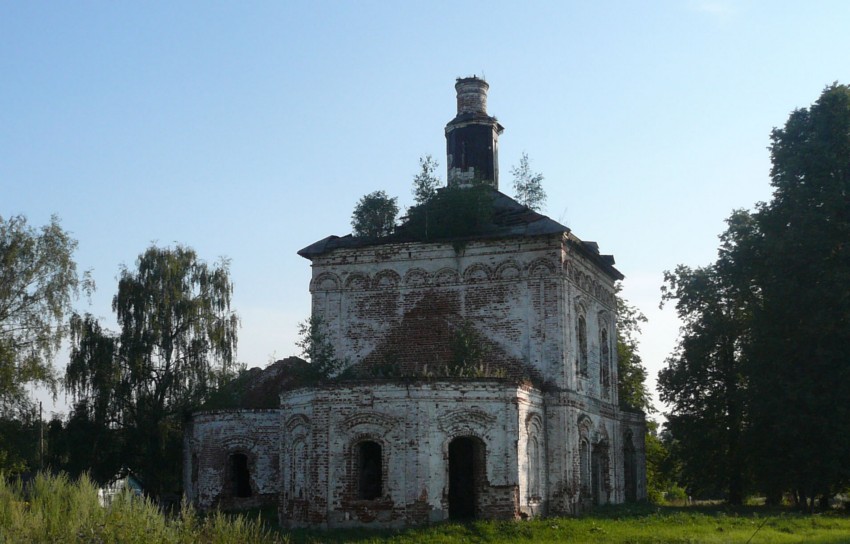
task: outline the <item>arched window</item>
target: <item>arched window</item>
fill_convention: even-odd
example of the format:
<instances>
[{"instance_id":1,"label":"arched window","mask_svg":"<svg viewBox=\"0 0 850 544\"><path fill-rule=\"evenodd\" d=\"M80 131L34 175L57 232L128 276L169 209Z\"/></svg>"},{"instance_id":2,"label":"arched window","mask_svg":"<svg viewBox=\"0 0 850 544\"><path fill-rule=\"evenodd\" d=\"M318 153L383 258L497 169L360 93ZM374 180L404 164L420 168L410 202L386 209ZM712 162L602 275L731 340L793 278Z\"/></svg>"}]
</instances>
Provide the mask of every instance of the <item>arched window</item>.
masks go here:
<instances>
[{"instance_id":1,"label":"arched window","mask_svg":"<svg viewBox=\"0 0 850 544\"><path fill-rule=\"evenodd\" d=\"M581 376L588 376L588 357L587 334L587 327L584 315L579 315L577 321L577 332L578 354L578 370Z\"/></svg>"},{"instance_id":2,"label":"arched window","mask_svg":"<svg viewBox=\"0 0 850 544\"><path fill-rule=\"evenodd\" d=\"M373 441L362 441L357 446L357 484L358 482L357 495L358 499L365 500L373 500L379 498L383 494L382 483L382 449L381 445Z\"/></svg>"},{"instance_id":3,"label":"arched window","mask_svg":"<svg viewBox=\"0 0 850 544\"><path fill-rule=\"evenodd\" d=\"M600 381L603 389L603 393L607 395L611 384L611 360L609 336L607 328L603 327L600 330Z\"/></svg>"},{"instance_id":4,"label":"arched window","mask_svg":"<svg viewBox=\"0 0 850 544\"><path fill-rule=\"evenodd\" d=\"M584 497L590 497L592 492L591 479L591 450L589 441L583 437L580 441L579 451L580 455L580 477L581 495Z\"/></svg>"},{"instance_id":5,"label":"arched window","mask_svg":"<svg viewBox=\"0 0 850 544\"><path fill-rule=\"evenodd\" d=\"M528 486L528 499L539 499L541 495L540 488L540 452L537 437L533 436L528 439L527 448L527 462L528 472L527 476Z\"/></svg>"},{"instance_id":6,"label":"arched window","mask_svg":"<svg viewBox=\"0 0 850 544\"><path fill-rule=\"evenodd\" d=\"M292 492L292 497L296 499L303 499L305 494L306 481L307 475L307 452L304 440L298 440L292 448L292 474L291 478Z\"/></svg>"}]
</instances>

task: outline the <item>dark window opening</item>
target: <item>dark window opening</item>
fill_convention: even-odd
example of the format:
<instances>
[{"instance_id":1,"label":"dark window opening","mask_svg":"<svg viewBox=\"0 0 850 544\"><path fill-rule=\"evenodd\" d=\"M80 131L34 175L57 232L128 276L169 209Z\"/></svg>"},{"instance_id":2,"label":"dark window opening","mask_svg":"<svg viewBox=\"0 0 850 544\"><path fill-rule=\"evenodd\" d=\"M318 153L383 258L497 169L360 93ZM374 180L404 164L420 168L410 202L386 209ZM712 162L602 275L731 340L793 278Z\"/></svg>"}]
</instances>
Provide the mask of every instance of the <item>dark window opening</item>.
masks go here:
<instances>
[{"instance_id":1,"label":"dark window opening","mask_svg":"<svg viewBox=\"0 0 850 544\"><path fill-rule=\"evenodd\" d=\"M372 441L365 441L358 444L358 454L357 458L358 476L358 499L365 500L373 500L382 496L382 449L380 444Z\"/></svg>"},{"instance_id":2,"label":"dark window opening","mask_svg":"<svg viewBox=\"0 0 850 544\"><path fill-rule=\"evenodd\" d=\"M485 465L484 444L475 437L460 437L453 440L449 446L449 517L453 520L463 520L474 519L478 512L478 495L485 479Z\"/></svg>"},{"instance_id":3,"label":"dark window opening","mask_svg":"<svg viewBox=\"0 0 850 544\"><path fill-rule=\"evenodd\" d=\"M587 330L585 316L579 316L577 323L578 356L578 361L579 373L583 376L588 376L588 359L587 336Z\"/></svg>"},{"instance_id":4,"label":"dark window opening","mask_svg":"<svg viewBox=\"0 0 850 544\"><path fill-rule=\"evenodd\" d=\"M580 455L580 481L581 495L584 497L591 497L591 455L589 442L585 439L581 439L579 451Z\"/></svg>"},{"instance_id":5,"label":"dark window opening","mask_svg":"<svg viewBox=\"0 0 850 544\"><path fill-rule=\"evenodd\" d=\"M610 378L611 366L611 362L609 340L607 329L603 328L600 335L600 348L601 353L600 362L601 370L600 375L603 392L607 394L611 382Z\"/></svg>"},{"instance_id":6,"label":"dark window opening","mask_svg":"<svg viewBox=\"0 0 850 544\"><path fill-rule=\"evenodd\" d=\"M235 497L242 498L251 497L252 493L250 482L250 474L248 464L248 459L246 455L241 453L235 453L230 456L230 463L232 487Z\"/></svg>"}]
</instances>

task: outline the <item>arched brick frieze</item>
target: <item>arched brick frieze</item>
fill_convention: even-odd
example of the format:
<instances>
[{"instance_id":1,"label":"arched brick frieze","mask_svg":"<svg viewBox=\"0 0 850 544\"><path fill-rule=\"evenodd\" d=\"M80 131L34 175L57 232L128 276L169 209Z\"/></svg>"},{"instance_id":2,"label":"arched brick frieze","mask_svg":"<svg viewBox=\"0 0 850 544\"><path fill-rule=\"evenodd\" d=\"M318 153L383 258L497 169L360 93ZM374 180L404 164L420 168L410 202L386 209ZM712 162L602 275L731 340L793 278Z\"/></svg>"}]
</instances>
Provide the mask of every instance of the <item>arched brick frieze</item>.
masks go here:
<instances>
[{"instance_id":1,"label":"arched brick frieze","mask_svg":"<svg viewBox=\"0 0 850 544\"><path fill-rule=\"evenodd\" d=\"M439 428L451 438L461 436L476 436L483 439L487 434L496 421L496 417L479 410L458 409L445 413L437 418Z\"/></svg>"},{"instance_id":2,"label":"arched brick frieze","mask_svg":"<svg viewBox=\"0 0 850 544\"><path fill-rule=\"evenodd\" d=\"M396 271L385 269L387 270L382 270L376 273L372 281L372 288L381 290L397 288L401 282L401 277Z\"/></svg>"},{"instance_id":3,"label":"arched brick frieze","mask_svg":"<svg viewBox=\"0 0 850 544\"><path fill-rule=\"evenodd\" d=\"M554 263L549 259L541 257L532 261L528 266L528 277L542 277L555 274L557 269Z\"/></svg>"},{"instance_id":4,"label":"arched brick frieze","mask_svg":"<svg viewBox=\"0 0 850 544\"><path fill-rule=\"evenodd\" d=\"M494 278L498 280L512 280L519 279L522 274L522 268L517 262L512 259L503 262L499 264L494 273Z\"/></svg>"},{"instance_id":5,"label":"arched brick frieze","mask_svg":"<svg viewBox=\"0 0 850 544\"><path fill-rule=\"evenodd\" d=\"M329 272L323 272L314 278L310 286L311 292L320 291L331 291L340 289L341 283L340 279L336 274Z\"/></svg>"},{"instance_id":6,"label":"arched brick frieze","mask_svg":"<svg viewBox=\"0 0 850 544\"><path fill-rule=\"evenodd\" d=\"M308 431L309 431L310 427L310 421L308 417L304 415L300 414L296 414L287 419L284 425L288 435L289 434L295 433L298 428L302 427Z\"/></svg>"},{"instance_id":7,"label":"arched brick frieze","mask_svg":"<svg viewBox=\"0 0 850 544\"><path fill-rule=\"evenodd\" d=\"M410 288L425 287L431 283L431 278L429 273L423 269L419 268L414 268L409 270L408 270L403 279L403 285Z\"/></svg>"},{"instance_id":8,"label":"arched brick frieze","mask_svg":"<svg viewBox=\"0 0 850 544\"><path fill-rule=\"evenodd\" d=\"M400 418L374 411L362 411L351 415L339 422L338 427L340 431L351 434L358 432L360 433L365 432L373 433L377 436L382 436L392 431L395 426L400 422Z\"/></svg>"},{"instance_id":9,"label":"arched brick frieze","mask_svg":"<svg viewBox=\"0 0 850 544\"><path fill-rule=\"evenodd\" d=\"M365 274L356 272L349 274L345 281L345 289L348 290L360 291L365 290L369 288L369 277Z\"/></svg>"},{"instance_id":10,"label":"arched brick frieze","mask_svg":"<svg viewBox=\"0 0 850 544\"><path fill-rule=\"evenodd\" d=\"M480 283L489 281L492 277L492 273L488 266L481 263L477 263L465 268L463 275L465 283Z\"/></svg>"},{"instance_id":11,"label":"arched brick frieze","mask_svg":"<svg viewBox=\"0 0 850 544\"><path fill-rule=\"evenodd\" d=\"M433 283L438 286L445 286L454 285L459 283L459 276L457 272L453 269L448 268L444 268L439 270L434 274L434 278Z\"/></svg>"}]
</instances>

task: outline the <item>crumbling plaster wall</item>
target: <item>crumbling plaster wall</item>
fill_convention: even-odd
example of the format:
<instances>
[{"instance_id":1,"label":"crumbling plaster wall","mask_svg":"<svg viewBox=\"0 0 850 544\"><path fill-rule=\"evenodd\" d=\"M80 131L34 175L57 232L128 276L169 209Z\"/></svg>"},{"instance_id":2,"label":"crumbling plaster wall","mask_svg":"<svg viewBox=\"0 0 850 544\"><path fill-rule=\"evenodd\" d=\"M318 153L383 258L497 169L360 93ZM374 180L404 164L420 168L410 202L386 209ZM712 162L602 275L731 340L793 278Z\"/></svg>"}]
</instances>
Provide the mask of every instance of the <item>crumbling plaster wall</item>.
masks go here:
<instances>
[{"instance_id":1,"label":"crumbling plaster wall","mask_svg":"<svg viewBox=\"0 0 850 544\"><path fill-rule=\"evenodd\" d=\"M424 298L439 295L490 339L497 342L511 355L529 363L556 387L575 390L616 403L616 364L610 364L609 387L603 388L600 370L600 325L608 328L608 351L611 361L615 361L616 315L613 280L602 272L568 241L566 234L469 242L456 247L448 243L399 243L353 249L340 249L314 259L310 289L313 296L313 313L323 319L338 353L354 364L369 354L395 325ZM577 375L576 321L583 314L587 324L589 367L586 377Z\"/></svg>"},{"instance_id":2,"label":"crumbling plaster wall","mask_svg":"<svg viewBox=\"0 0 850 544\"><path fill-rule=\"evenodd\" d=\"M623 439L627 431L631 431L634 459L634 500L646 500L645 467L645 450L643 439L645 432L645 420L643 415L625 412L607 402L570 391L550 391L543 396L546 413L547 455L548 514L575 515L587 510L595 501L599 504L626 502L626 475ZM597 480L593 480L593 474L583 473L581 463L581 442L584 438L601 463ZM593 488L596 484L598 492L594 495ZM589 494L583 493L582 489L590 490Z\"/></svg>"},{"instance_id":3,"label":"crumbling plaster wall","mask_svg":"<svg viewBox=\"0 0 850 544\"><path fill-rule=\"evenodd\" d=\"M254 507L263 504L276 503L280 485L279 468L280 418L278 409L270 410L233 410L200 412L193 415L184 435L184 488L189 500L202 510L217 507L234 510ZM234 496L230 459L232 454L242 454L247 456L251 496L242 498Z\"/></svg>"},{"instance_id":4,"label":"crumbling plaster wall","mask_svg":"<svg viewBox=\"0 0 850 544\"><path fill-rule=\"evenodd\" d=\"M521 477L518 473L518 443L524 441L527 415L541 413L540 396L500 382L457 380L405 385L378 384L300 390L282 395L282 424L287 434L293 430L306 441L307 468L310 484L301 488L291 455L295 441L285 436L282 441L282 492L280 506L281 520L291 526L315 525L337 527L362 525L385 526L403 526L447 519L449 510L448 485L448 448L453 439L467 436L479 438L485 449L486 476L478 495L478 510L483 518L513 518L519 515ZM356 493L357 479L355 447L363 439L381 444L383 459L383 489L380 499L359 500Z\"/></svg>"}]
</instances>

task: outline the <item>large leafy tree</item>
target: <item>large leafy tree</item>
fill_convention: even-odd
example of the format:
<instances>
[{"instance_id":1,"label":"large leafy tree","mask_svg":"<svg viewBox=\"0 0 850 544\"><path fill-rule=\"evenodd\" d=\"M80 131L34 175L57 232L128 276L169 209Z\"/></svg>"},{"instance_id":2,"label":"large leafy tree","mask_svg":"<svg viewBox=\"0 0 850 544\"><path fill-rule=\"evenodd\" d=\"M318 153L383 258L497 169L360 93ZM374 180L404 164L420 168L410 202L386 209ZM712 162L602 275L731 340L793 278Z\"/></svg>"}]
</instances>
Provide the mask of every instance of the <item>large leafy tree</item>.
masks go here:
<instances>
[{"instance_id":1,"label":"large leafy tree","mask_svg":"<svg viewBox=\"0 0 850 544\"><path fill-rule=\"evenodd\" d=\"M678 442L677 453L682 464L682 476L694 494L723 495L733 504L741 504L748 480L744 439L747 399L746 378L746 357L749 347L751 318L754 301L747 276L742 270L738 254L744 246L748 246L753 233L753 219L747 212L736 212L728 221L729 227L723 237L719 258L714 265L696 269L680 265L672 272L665 272L666 286L662 288L664 301L675 301L676 312L683 324L678 345L659 374L660 399L671 406L667 426Z\"/></svg>"},{"instance_id":2,"label":"large leafy tree","mask_svg":"<svg viewBox=\"0 0 850 544\"><path fill-rule=\"evenodd\" d=\"M0 417L15 417L28 408L26 385L36 383L55 390L55 377L52 367L52 359L67 331L66 318L71 311L71 303L80 288L89 284L79 278L73 256L77 244L53 216L49 224L37 229L28 225L25 216L14 216L7 219L0 218Z\"/></svg>"},{"instance_id":3,"label":"large leafy tree","mask_svg":"<svg viewBox=\"0 0 850 544\"><path fill-rule=\"evenodd\" d=\"M364 237L383 237L392 234L395 227L395 222L398 211L397 198L391 198L383 191L376 191L362 197L358 202L352 214L351 222L354 235Z\"/></svg>"},{"instance_id":4,"label":"large leafy tree","mask_svg":"<svg viewBox=\"0 0 850 544\"><path fill-rule=\"evenodd\" d=\"M825 497L850 483L850 403L846 402L850 384L850 359L846 353L850 342L850 140L850 86L834 84L826 88L813 106L793 111L784 127L771 132L771 146L773 199L758 210L760 260L755 276L763 302L753 323L754 349L751 372L753 405L753 447L760 461L757 471L761 484L774 494L782 490L794 490L799 502L811 508L815 497Z\"/></svg>"},{"instance_id":5,"label":"large leafy tree","mask_svg":"<svg viewBox=\"0 0 850 544\"><path fill-rule=\"evenodd\" d=\"M192 249L179 246L175 248L150 247L138 258L135 269L125 268L121 271L117 293L112 301L120 330L116 336L105 332L90 315L72 319L74 335L71 359L66 372L66 385L76 401L75 416L82 428L93 422L105 441L120 440L123 444L120 459L141 474L148 488L155 494L179 489L182 419L184 414L207 398L212 391L234 372L238 319L230 307L233 286L229 276L228 262L223 260L211 266L199 259Z\"/></svg>"}]
</instances>

